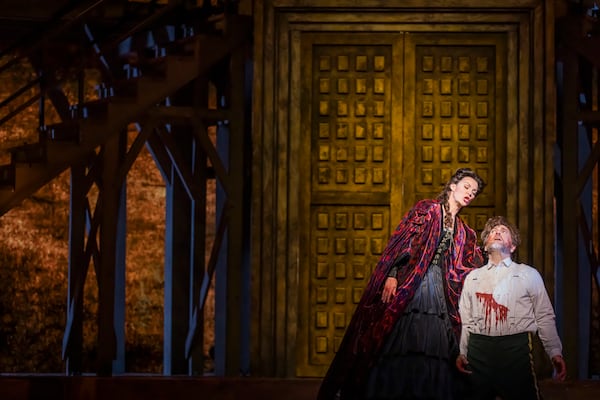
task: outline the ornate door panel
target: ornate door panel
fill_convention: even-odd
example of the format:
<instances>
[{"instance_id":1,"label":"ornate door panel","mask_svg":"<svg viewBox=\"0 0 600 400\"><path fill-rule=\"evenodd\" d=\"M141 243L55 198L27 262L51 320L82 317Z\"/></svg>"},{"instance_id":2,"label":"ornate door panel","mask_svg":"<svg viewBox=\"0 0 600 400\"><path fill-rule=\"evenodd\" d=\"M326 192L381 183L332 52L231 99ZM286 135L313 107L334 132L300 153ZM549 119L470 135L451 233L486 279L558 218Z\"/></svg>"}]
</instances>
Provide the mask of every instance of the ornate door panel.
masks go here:
<instances>
[{"instance_id":1,"label":"ornate door panel","mask_svg":"<svg viewBox=\"0 0 600 400\"><path fill-rule=\"evenodd\" d=\"M502 34L465 35L461 34L410 34L405 34L404 125L404 147L411 150L406 152L405 175L414 177L413 185L407 193L404 206L408 207L418 199L435 197L458 167L474 168L487 184L487 188L472 205L461 212L461 217L471 226L478 230L482 229L488 217L495 213L504 213L504 196L494 189L505 186L505 175L499 166L505 167L506 113L506 36Z\"/></svg>"},{"instance_id":2,"label":"ornate door panel","mask_svg":"<svg viewBox=\"0 0 600 400\"><path fill-rule=\"evenodd\" d=\"M484 34L468 38L460 34L376 33L339 33L302 36L301 111L301 152L306 152L310 165L300 173L300 185L308 188L300 209L301 253L307 256L300 260L297 371L297 376L323 376L342 338L347 325L390 234L402 216L417 199L437 196L454 170L460 167L474 167L492 188L504 183L504 177L495 164L496 159L503 156L504 130L505 74L502 67L507 58L502 35ZM502 209L492 189L461 214L471 226L481 229L487 218Z\"/></svg>"}]
</instances>

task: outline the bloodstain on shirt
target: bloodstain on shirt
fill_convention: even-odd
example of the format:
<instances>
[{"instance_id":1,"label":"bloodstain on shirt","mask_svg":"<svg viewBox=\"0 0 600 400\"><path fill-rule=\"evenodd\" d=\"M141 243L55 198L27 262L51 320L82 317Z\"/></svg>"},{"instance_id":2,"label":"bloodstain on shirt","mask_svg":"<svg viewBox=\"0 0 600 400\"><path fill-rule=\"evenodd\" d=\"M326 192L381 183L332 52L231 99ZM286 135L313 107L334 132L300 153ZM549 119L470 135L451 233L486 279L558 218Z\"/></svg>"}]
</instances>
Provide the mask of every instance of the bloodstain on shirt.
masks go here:
<instances>
[{"instance_id":1,"label":"bloodstain on shirt","mask_svg":"<svg viewBox=\"0 0 600 400\"><path fill-rule=\"evenodd\" d=\"M476 296L480 301L484 303L485 321L485 325L489 332L491 328L491 315L494 311L495 319L495 325L497 326L499 322L506 322L508 310L508 307L505 306L496 302L491 293L481 293L477 292Z\"/></svg>"}]
</instances>

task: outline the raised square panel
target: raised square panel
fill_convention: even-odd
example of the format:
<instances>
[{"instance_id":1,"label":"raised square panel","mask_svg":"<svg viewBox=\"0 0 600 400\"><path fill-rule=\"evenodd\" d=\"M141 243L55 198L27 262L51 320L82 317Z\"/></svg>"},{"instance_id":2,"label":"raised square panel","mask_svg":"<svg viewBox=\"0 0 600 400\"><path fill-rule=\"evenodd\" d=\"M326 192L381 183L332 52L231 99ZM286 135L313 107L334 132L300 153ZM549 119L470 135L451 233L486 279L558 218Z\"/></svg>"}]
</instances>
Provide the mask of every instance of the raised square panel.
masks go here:
<instances>
[{"instance_id":1,"label":"raised square panel","mask_svg":"<svg viewBox=\"0 0 600 400\"><path fill-rule=\"evenodd\" d=\"M378 255L382 254L384 248L385 242L380 238L372 238L371 241L371 253L374 255Z\"/></svg>"},{"instance_id":2,"label":"raised square panel","mask_svg":"<svg viewBox=\"0 0 600 400\"><path fill-rule=\"evenodd\" d=\"M344 328L346 325L346 313L337 312L333 314L333 319L334 327L340 329L340 328Z\"/></svg>"},{"instance_id":3,"label":"raised square panel","mask_svg":"<svg viewBox=\"0 0 600 400\"><path fill-rule=\"evenodd\" d=\"M315 352L321 354L327 353L328 350L327 337L323 336L319 336L315 338Z\"/></svg>"},{"instance_id":4,"label":"raised square panel","mask_svg":"<svg viewBox=\"0 0 600 400\"><path fill-rule=\"evenodd\" d=\"M429 101L423 101L423 105L422 116L427 117L432 117L434 113L433 106L433 102Z\"/></svg>"},{"instance_id":5,"label":"raised square panel","mask_svg":"<svg viewBox=\"0 0 600 400\"><path fill-rule=\"evenodd\" d=\"M482 147L477 147L477 162L479 162L484 163L488 161L488 151L487 147L480 146Z\"/></svg>"},{"instance_id":6,"label":"raised square panel","mask_svg":"<svg viewBox=\"0 0 600 400\"><path fill-rule=\"evenodd\" d=\"M451 169L447 168L441 168L439 172L440 172L440 182L447 182L450 180L453 173L453 172Z\"/></svg>"},{"instance_id":7,"label":"raised square panel","mask_svg":"<svg viewBox=\"0 0 600 400\"><path fill-rule=\"evenodd\" d=\"M355 112L355 116L360 117L364 117L366 114L366 104L363 102L357 102L356 105Z\"/></svg>"},{"instance_id":8,"label":"raised square panel","mask_svg":"<svg viewBox=\"0 0 600 400\"><path fill-rule=\"evenodd\" d=\"M338 279L342 279L346 278L347 274L347 271L346 264L342 262L336 262L335 265L335 278Z\"/></svg>"},{"instance_id":9,"label":"raised square panel","mask_svg":"<svg viewBox=\"0 0 600 400\"><path fill-rule=\"evenodd\" d=\"M358 304L363 294L363 291L365 291L361 288L353 288L352 291L352 300L354 304Z\"/></svg>"},{"instance_id":10,"label":"raised square panel","mask_svg":"<svg viewBox=\"0 0 600 400\"><path fill-rule=\"evenodd\" d=\"M344 162L348 160L348 149L345 147L338 147L337 151L336 152L336 161L340 162Z\"/></svg>"},{"instance_id":11,"label":"raised square panel","mask_svg":"<svg viewBox=\"0 0 600 400\"><path fill-rule=\"evenodd\" d=\"M442 124L441 127L441 139L444 140L452 140L452 125L448 124Z\"/></svg>"},{"instance_id":12,"label":"raised square panel","mask_svg":"<svg viewBox=\"0 0 600 400\"><path fill-rule=\"evenodd\" d=\"M325 286L321 286L317 288L316 297L316 302L320 304L324 304L327 303L328 299L328 288Z\"/></svg>"},{"instance_id":13,"label":"raised square panel","mask_svg":"<svg viewBox=\"0 0 600 400\"><path fill-rule=\"evenodd\" d=\"M346 302L346 288L340 287L339 287L335 289L335 303L340 304L342 304Z\"/></svg>"},{"instance_id":14,"label":"raised square panel","mask_svg":"<svg viewBox=\"0 0 600 400\"><path fill-rule=\"evenodd\" d=\"M373 162L382 162L384 161L384 157L385 151L383 146L373 146Z\"/></svg>"},{"instance_id":15,"label":"raised square panel","mask_svg":"<svg viewBox=\"0 0 600 400\"><path fill-rule=\"evenodd\" d=\"M384 116L384 112L385 108L384 109L385 103L382 101L375 101L374 104L374 116L380 117Z\"/></svg>"},{"instance_id":16,"label":"raised square panel","mask_svg":"<svg viewBox=\"0 0 600 400\"><path fill-rule=\"evenodd\" d=\"M367 60L368 60L367 56L363 55L360 55L356 56L356 70L359 71L366 71L367 69Z\"/></svg>"},{"instance_id":17,"label":"raised square panel","mask_svg":"<svg viewBox=\"0 0 600 400\"><path fill-rule=\"evenodd\" d=\"M487 95L488 93L488 81L484 79L481 79L477 80L477 94L480 95Z\"/></svg>"},{"instance_id":18,"label":"raised square panel","mask_svg":"<svg viewBox=\"0 0 600 400\"><path fill-rule=\"evenodd\" d=\"M443 162L451 162L452 160L452 148L449 146L441 146L440 149L440 161Z\"/></svg>"},{"instance_id":19,"label":"raised square panel","mask_svg":"<svg viewBox=\"0 0 600 400\"><path fill-rule=\"evenodd\" d=\"M335 253L338 254L346 254L347 252L348 245L347 244L347 239L345 238L337 237L339 238L335 238Z\"/></svg>"},{"instance_id":20,"label":"raised square panel","mask_svg":"<svg viewBox=\"0 0 600 400\"><path fill-rule=\"evenodd\" d=\"M331 61L329 56L320 56L319 59L319 70L322 71L329 71L331 67Z\"/></svg>"},{"instance_id":21,"label":"raised square panel","mask_svg":"<svg viewBox=\"0 0 600 400\"><path fill-rule=\"evenodd\" d=\"M321 184L328 184L331 178L331 171L329 167L319 167L318 170L318 182Z\"/></svg>"},{"instance_id":22,"label":"raised square panel","mask_svg":"<svg viewBox=\"0 0 600 400\"><path fill-rule=\"evenodd\" d=\"M481 118L485 118L488 117L488 103L486 102L478 102L477 105L477 117Z\"/></svg>"},{"instance_id":23,"label":"raised square panel","mask_svg":"<svg viewBox=\"0 0 600 400\"><path fill-rule=\"evenodd\" d=\"M373 126L373 138L376 139L383 139L384 137L384 124L380 123L374 123Z\"/></svg>"},{"instance_id":24,"label":"raised square panel","mask_svg":"<svg viewBox=\"0 0 600 400\"><path fill-rule=\"evenodd\" d=\"M349 88L348 79L342 78L337 80L337 89L338 93L345 94L349 92Z\"/></svg>"},{"instance_id":25,"label":"raised square panel","mask_svg":"<svg viewBox=\"0 0 600 400\"><path fill-rule=\"evenodd\" d=\"M451 117L452 115L452 102L450 101L442 101L440 104L440 115L443 117Z\"/></svg>"},{"instance_id":26,"label":"raised square panel","mask_svg":"<svg viewBox=\"0 0 600 400\"><path fill-rule=\"evenodd\" d=\"M357 123L355 129L355 138L358 139L366 139L367 135L367 131L366 127L364 123Z\"/></svg>"},{"instance_id":27,"label":"raised square panel","mask_svg":"<svg viewBox=\"0 0 600 400\"><path fill-rule=\"evenodd\" d=\"M330 92L330 79L328 78L321 78L319 81L319 89L320 93L325 94Z\"/></svg>"},{"instance_id":28,"label":"raised square panel","mask_svg":"<svg viewBox=\"0 0 600 400\"><path fill-rule=\"evenodd\" d=\"M450 79L444 79L440 80L440 93L443 95L448 95L452 94L452 80Z\"/></svg>"},{"instance_id":29,"label":"raised square panel","mask_svg":"<svg viewBox=\"0 0 600 400\"><path fill-rule=\"evenodd\" d=\"M335 229L340 230L344 230L348 228L348 214L346 213L336 213L335 216Z\"/></svg>"},{"instance_id":30,"label":"raised square panel","mask_svg":"<svg viewBox=\"0 0 600 400\"><path fill-rule=\"evenodd\" d=\"M337 125L336 136L336 137L340 139L344 139L348 137L348 131L349 129L347 124L345 124L341 123Z\"/></svg>"},{"instance_id":31,"label":"raised square panel","mask_svg":"<svg viewBox=\"0 0 600 400\"><path fill-rule=\"evenodd\" d=\"M433 79L423 79L423 94L433 94Z\"/></svg>"},{"instance_id":32,"label":"raised square panel","mask_svg":"<svg viewBox=\"0 0 600 400\"><path fill-rule=\"evenodd\" d=\"M348 114L348 105L346 101L338 100L337 105L337 115L340 116L347 116Z\"/></svg>"},{"instance_id":33,"label":"raised square panel","mask_svg":"<svg viewBox=\"0 0 600 400\"><path fill-rule=\"evenodd\" d=\"M476 172L484 181L485 182L489 182L489 169L487 168L476 168Z\"/></svg>"},{"instance_id":34,"label":"raised square panel","mask_svg":"<svg viewBox=\"0 0 600 400\"><path fill-rule=\"evenodd\" d=\"M374 59L374 70L378 72L381 72L385 70L385 56L375 56Z\"/></svg>"},{"instance_id":35,"label":"raised square panel","mask_svg":"<svg viewBox=\"0 0 600 400\"><path fill-rule=\"evenodd\" d=\"M423 140L432 140L433 138L433 132L434 128L432 124L423 124L421 131L422 131L422 136L421 136Z\"/></svg>"},{"instance_id":36,"label":"raised square panel","mask_svg":"<svg viewBox=\"0 0 600 400\"><path fill-rule=\"evenodd\" d=\"M428 168L422 168L421 171L421 184L426 185L431 185L433 182L433 173L432 169Z\"/></svg>"},{"instance_id":37,"label":"raised square panel","mask_svg":"<svg viewBox=\"0 0 600 400\"><path fill-rule=\"evenodd\" d=\"M433 160L433 147L431 146L424 146L422 147L421 156L422 154L421 161L424 162L432 162Z\"/></svg>"},{"instance_id":38,"label":"raised square panel","mask_svg":"<svg viewBox=\"0 0 600 400\"><path fill-rule=\"evenodd\" d=\"M458 58L458 68L460 72L469 72L471 68L470 59L470 57L466 56L462 56Z\"/></svg>"},{"instance_id":39,"label":"raised square panel","mask_svg":"<svg viewBox=\"0 0 600 400\"><path fill-rule=\"evenodd\" d=\"M357 255L362 255L366 253L366 239L364 238L355 238L354 241L354 254Z\"/></svg>"},{"instance_id":40,"label":"raised square panel","mask_svg":"<svg viewBox=\"0 0 600 400\"><path fill-rule=\"evenodd\" d=\"M464 163L466 163L470 161L470 154L469 147L465 146L459 146L458 149L458 161Z\"/></svg>"},{"instance_id":41,"label":"raised square panel","mask_svg":"<svg viewBox=\"0 0 600 400\"><path fill-rule=\"evenodd\" d=\"M434 67L434 60L433 56L423 56L422 61L422 70L425 72L429 72L433 71Z\"/></svg>"},{"instance_id":42,"label":"raised square panel","mask_svg":"<svg viewBox=\"0 0 600 400\"><path fill-rule=\"evenodd\" d=\"M356 230L362 230L366 229L366 225L367 223L366 218L366 214L361 212L358 212L354 214L353 219L353 228Z\"/></svg>"},{"instance_id":43,"label":"raised square panel","mask_svg":"<svg viewBox=\"0 0 600 400\"><path fill-rule=\"evenodd\" d=\"M485 73L488 72L488 58L486 57L478 57L477 60L477 72L481 73Z\"/></svg>"},{"instance_id":44,"label":"raised square panel","mask_svg":"<svg viewBox=\"0 0 600 400\"><path fill-rule=\"evenodd\" d=\"M317 241L317 253L320 254L328 254L329 250L329 241L327 237L319 237L315 240Z\"/></svg>"},{"instance_id":45,"label":"raised square panel","mask_svg":"<svg viewBox=\"0 0 600 400\"><path fill-rule=\"evenodd\" d=\"M453 69L453 61L452 57L448 56L442 56L440 60L440 68L442 72L451 72Z\"/></svg>"},{"instance_id":46,"label":"raised square panel","mask_svg":"<svg viewBox=\"0 0 600 400\"><path fill-rule=\"evenodd\" d=\"M319 138L324 139L325 139L329 138L330 132L330 128L329 123L319 123Z\"/></svg>"},{"instance_id":47,"label":"raised square panel","mask_svg":"<svg viewBox=\"0 0 600 400\"><path fill-rule=\"evenodd\" d=\"M376 184L383 184L385 181L385 173L384 169L380 168L373 168L372 172L373 174L373 183Z\"/></svg>"},{"instance_id":48,"label":"raised square panel","mask_svg":"<svg viewBox=\"0 0 600 400\"><path fill-rule=\"evenodd\" d=\"M384 94L385 92L385 79L381 78L375 78L374 81L374 93L377 94Z\"/></svg>"},{"instance_id":49,"label":"raised square panel","mask_svg":"<svg viewBox=\"0 0 600 400\"><path fill-rule=\"evenodd\" d=\"M481 214L477 213L475 217L475 228L479 230L483 230L488 219L489 218L487 214Z\"/></svg>"},{"instance_id":50,"label":"raised square panel","mask_svg":"<svg viewBox=\"0 0 600 400\"><path fill-rule=\"evenodd\" d=\"M320 145L319 148L319 160L322 161L328 161L330 158L330 147L327 145Z\"/></svg>"},{"instance_id":51,"label":"raised square panel","mask_svg":"<svg viewBox=\"0 0 600 400\"><path fill-rule=\"evenodd\" d=\"M322 116L327 116L329 113L329 102L326 100L324 100L319 102L319 114Z\"/></svg>"},{"instance_id":52,"label":"raised square panel","mask_svg":"<svg viewBox=\"0 0 600 400\"><path fill-rule=\"evenodd\" d=\"M468 118L470 115L470 103L467 101L462 101L460 102L459 103L459 111L458 116L462 118Z\"/></svg>"},{"instance_id":53,"label":"raised square panel","mask_svg":"<svg viewBox=\"0 0 600 400\"><path fill-rule=\"evenodd\" d=\"M371 229L374 230L379 230L383 229L383 223L384 219L383 214L379 213L373 213L371 216Z\"/></svg>"},{"instance_id":54,"label":"raised square panel","mask_svg":"<svg viewBox=\"0 0 600 400\"><path fill-rule=\"evenodd\" d=\"M324 311L318 311L316 314L316 327L319 328L326 328L328 325L328 313Z\"/></svg>"},{"instance_id":55,"label":"raised square panel","mask_svg":"<svg viewBox=\"0 0 600 400\"><path fill-rule=\"evenodd\" d=\"M466 79L460 79L459 82L459 94L462 95L469 95L470 93L470 80Z\"/></svg>"},{"instance_id":56,"label":"raised square panel","mask_svg":"<svg viewBox=\"0 0 600 400\"><path fill-rule=\"evenodd\" d=\"M355 146L355 160L361 162L366 161L367 159L367 147L362 145L358 146Z\"/></svg>"},{"instance_id":57,"label":"raised square panel","mask_svg":"<svg viewBox=\"0 0 600 400\"><path fill-rule=\"evenodd\" d=\"M459 140L469 140L470 138L470 125L466 124L459 124L458 129L458 136Z\"/></svg>"},{"instance_id":58,"label":"raised square panel","mask_svg":"<svg viewBox=\"0 0 600 400\"><path fill-rule=\"evenodd\" d=\"M349 67L349 60L348 56L341 55L337 57L337 67L338 71L348 71Z\"/></svg>"},{"instance_id":59,"label":"raised square panel","mask_svg":"<svg viewBox=\"0 0 600 400\"><path fill-rule=\"evenodd\" d=\"M348 183L348 170L344 168L338 168L340 169L336 169L336 183L344 184L342 183Z\"/></svg>"},{"instance_id":60,"label":"raised square panel","mask_svg":"<svg viewBox=\"0 0 600 400\"><path fill-rule=\"evenodd\" d=\"M316 277L318 279L326 279L328 276L328 263L324 262L318 262L317 264Z\"/></svg>"},{"instance_id":61,"label":"raised square panel","mask_svg":"<svg viewBox=\"0 0 600 400\"><path fill-rule=\"evenodd\" d=\"M367 92L367 88L366 79L362 78L358 78L357 80L356 78L356 93L359 94L364 94Z\"/></svg>"},{"instance_id":62,"label":"raised square panel","mask_svg":"<svg viewBox=\"0 0 600 400\"><path fill-rule=\"evenodd\" d=\"M365 268L364 264L363 264L356 262L352 265L354 279L359 279L357 280L364 279L365 277Z\"/></svg>"},{"instance_id":63,"label":"raised square panel","mask_svg":"<svg viewBox=\"0 0 600 400\"><path fill-rule=\"evenodd\" d=\"M317 216L317 228L321 230L325 230L329 228L329 214L327 213L318 213Z\"/></svg>"},{"instance_id":64,"label":"raised square panel","mask_svg":"<svg viewBox=\"0 0 600 400\"><path fill-rule=\"evenodd\" d=\"M488 138L488 128L487 124L478 124L477 127L477 139L480 140L487 140Z\"/></svg>"},{"instance_id":65,"label":"raised square panel","mask_svg":"<svg viewBox=\"0 0 600 400\"><path fill-rule=\"evenodd\" d=\"M366 183L367 179L367 172L365 168L355 168L355 172L354 183L357 184L362 184Z\"/></svg>"}]
</instances>

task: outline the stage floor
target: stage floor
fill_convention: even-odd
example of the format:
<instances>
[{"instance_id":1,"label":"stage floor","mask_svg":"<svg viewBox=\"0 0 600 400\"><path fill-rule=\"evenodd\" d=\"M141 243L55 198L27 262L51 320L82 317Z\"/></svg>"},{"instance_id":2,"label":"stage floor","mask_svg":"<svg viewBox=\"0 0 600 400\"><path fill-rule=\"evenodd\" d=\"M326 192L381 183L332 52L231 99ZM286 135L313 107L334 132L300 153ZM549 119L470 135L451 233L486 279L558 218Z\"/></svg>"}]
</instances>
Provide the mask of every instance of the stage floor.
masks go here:
<instances>
[{"instance_id":1,"label":"stage floor","mask_svg":"<svg viewBox=\"0 0 600 400\"><path fill-rule=\"evenodd\" d=\"M319 379L285 379L263 378L172 377L122 376L109 378L50 376L0 376L0 399L5 400L125 400L167 400L201 399L220 400L314 400L320 383ZM570 381L559 383L548 380L540 382L540 387L545 400L589 400L600 399L600 381Z\"/></svg>"}]
</instances>

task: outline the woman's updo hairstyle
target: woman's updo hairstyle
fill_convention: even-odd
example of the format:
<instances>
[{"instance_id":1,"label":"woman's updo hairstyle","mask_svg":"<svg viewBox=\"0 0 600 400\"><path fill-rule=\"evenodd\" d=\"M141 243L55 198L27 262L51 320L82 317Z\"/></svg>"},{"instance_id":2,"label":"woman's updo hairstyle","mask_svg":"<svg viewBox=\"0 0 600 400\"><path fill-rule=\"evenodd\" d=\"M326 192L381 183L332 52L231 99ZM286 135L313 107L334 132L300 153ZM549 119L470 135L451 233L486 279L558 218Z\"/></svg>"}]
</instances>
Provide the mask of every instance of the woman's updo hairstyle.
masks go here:
<instances>
[{"instance_id":1,"label":"woman's updo hairstyle","mask_svg":"<svg viewBox=\"0 0 600 400\"><path fill-rule=\"evenodd\" d=\"M458 184L463 178L468 177L472 178L476 181L478 185L478 189L477 194L478 195L482 192L485 186L485 182L483 180L476 172L469 168L458 168L454 174L446 184L442 192L438 195L437 199L440 203L444 204L448 202L448 197L451 190L450 186L453 184Z\"/></svg>"}]
</instances>

